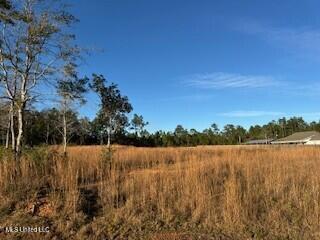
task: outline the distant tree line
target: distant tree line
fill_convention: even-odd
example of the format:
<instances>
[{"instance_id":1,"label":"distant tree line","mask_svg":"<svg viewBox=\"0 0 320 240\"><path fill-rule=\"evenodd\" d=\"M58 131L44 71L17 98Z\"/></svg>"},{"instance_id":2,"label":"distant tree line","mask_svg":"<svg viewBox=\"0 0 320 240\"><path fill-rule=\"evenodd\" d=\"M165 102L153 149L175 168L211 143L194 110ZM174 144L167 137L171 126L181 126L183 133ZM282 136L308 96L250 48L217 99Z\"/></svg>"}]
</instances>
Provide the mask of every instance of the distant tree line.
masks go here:
<instances>
[{"instance_id":1,"label":"distant tree line","mask_svg":"<svg viewBox=\"0 0 320 240\"><path fill-rule=\"evenodd\" d=\"M89 145L106 144L110 143L139 146L148 146L152 147L161 146L185 146L233 144L242 144L249 140L271 138L275 139L284 137L290 135L295 132L311 130L320 131L320 122L314 122L308 123L300 117L285 118L281 118L276 121L272 121L264 125L255 125L247 129L241 126L237 126L230 124L225 125L221 130L214 124L202 131L198 131L194 129L186 129L182 125L178 125L173 131L157 131L150 134L145 128L148 124L141 115L134 114L130 121L126 114L131 111L132 108L129 101L125 113L120 113L121 116L119 122L110 124L108 117L102 115L102 110L99 111L94 119L90 120L86 117L79 117L78 113L71 109L68 110L56 108L46 109L40 111L31 108L27 110L25 116L25 132L24 145L30 147L38 145L55 145L63 143L65 140L63 118L68 119L68 144L79 145ZM7 108L3 103L0 108L0 138L1 144L5 145L7 140ZM112 134L108 133L110 127Z\"/></svg>"}]
</instances>

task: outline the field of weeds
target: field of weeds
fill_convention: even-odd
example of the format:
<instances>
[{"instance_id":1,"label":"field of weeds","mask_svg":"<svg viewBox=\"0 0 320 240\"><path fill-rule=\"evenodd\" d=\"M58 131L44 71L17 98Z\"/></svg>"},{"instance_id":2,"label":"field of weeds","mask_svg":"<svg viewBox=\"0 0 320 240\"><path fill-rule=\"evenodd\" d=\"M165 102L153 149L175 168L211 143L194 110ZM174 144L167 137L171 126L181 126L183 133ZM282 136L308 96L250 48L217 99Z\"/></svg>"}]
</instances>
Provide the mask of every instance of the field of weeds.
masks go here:
<instances>
[{"instance_id":1,"label":"field of weeds","mask_svg":"<svg viewBox=\"0 0 320 240\"><path fill-rule=\"evenodd\" d=\"M50 233L12 233L0 232L0 239L162 239L298 239L320 239L320 147L291 146L275 147L223 146L185 148L140 148L116 146L111 151L99 146L70 147L68 156L63 156L57 148L41 148L26 152L18 164L13 160L8 152L1 151L0 180L0 226L49 226Z\"/></svg>"}]
</instances>

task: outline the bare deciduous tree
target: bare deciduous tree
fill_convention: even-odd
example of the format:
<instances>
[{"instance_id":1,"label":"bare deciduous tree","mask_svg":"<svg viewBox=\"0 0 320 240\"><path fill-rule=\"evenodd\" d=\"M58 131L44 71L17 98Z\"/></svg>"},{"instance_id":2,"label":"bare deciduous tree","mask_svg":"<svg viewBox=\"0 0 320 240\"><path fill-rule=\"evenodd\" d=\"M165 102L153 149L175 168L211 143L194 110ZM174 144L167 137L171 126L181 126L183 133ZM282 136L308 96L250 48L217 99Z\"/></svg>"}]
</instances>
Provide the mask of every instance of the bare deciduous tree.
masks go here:
<instances>
[{"instance_id":1,"label":"bare deciduous tree","mask_svg":"<svg viewBox=\"0 0 320 240\"><path fill-rule=\"evenodd\" d=\"M76 69L76 64L72 63L67 63L64 67L63 77L58 81L58 85L57 87L58 93L60 97L60 101L62 116L62 123L63 129L62 133L63 139L63 150L65 155L67 151L68 135L70 135L70 130L69 126L73 124L67 119L69 111L71 113L72 105L76 103L83 104L85 103L84 93L87 91L87 86L89 79L85 77L86 78L79 78Z\"/></svg>"},{"instance_id":2,"label":"bare deciduous tree","mask_svg":"<svg viewBox=\"0 0 320 240\"><path fill-rule=\"evenodd\" d=\"M12 107L10 108L11 114L11 126L14 130L13 113L16 109L17 119L17 133L12 132L12 141L14 150L18 155L21 151L22 141L24 134L24 115L27 103L33 100L39 93L39 86L43 83L55 79L54 75L58 72L59 66L74 53L77 49L70 44L75 37L71 34L66 33L66 27L73 23L76 19L70 14L65 11L65 7L55 1L26 0L16 1L11 6L15 12L12 23L1 22L2 27L0 43L0 68L2 72L1 77L2 86L6 93L6 97L10 100Z\"/></svg>"}]
</instances>

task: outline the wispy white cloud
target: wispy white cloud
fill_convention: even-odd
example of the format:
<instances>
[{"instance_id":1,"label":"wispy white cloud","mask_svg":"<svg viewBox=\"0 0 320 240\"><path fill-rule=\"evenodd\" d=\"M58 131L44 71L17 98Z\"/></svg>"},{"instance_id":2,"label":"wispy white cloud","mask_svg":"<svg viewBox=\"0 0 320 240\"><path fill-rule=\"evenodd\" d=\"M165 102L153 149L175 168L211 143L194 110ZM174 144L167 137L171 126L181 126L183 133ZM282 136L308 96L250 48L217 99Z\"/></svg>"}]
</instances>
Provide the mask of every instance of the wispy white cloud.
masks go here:
<instances>
[{"instance_id":1,"label":"wispy white cloud","mask_svg":"<svg viewBox=\"0 0 320 240\"><path fill-rule=\"evenodd\" d=\"M195 74L190 76L183 77L185 80L181 82L185 85L184 86L207 90L236 89L248 89L269 88L268 90L272 91L287 97L298 96L315 97L319 96L320 92L320 84L316 81L293 81L289 79L284 79L274 76L252 75L241 74L233 73L218 72L214 73ZM191 96L184 96L178 98L185 99L199 99L203 100L208 99L208 96L203 95L193 95Z\"/></svg>"},{"instance_id":2,"label":"wispy white cloud","mask_svg":"<svg viewBox=\"0 0 320 240\"><path fill-rule=\"evenodd\" d=\"M258 88L278 86L282 85L284 83L279 81L273 77L268 76L252 75L245 75L230 73L218 72L216 73L196 74L189 77L183 82L188 86L200 88L205 89L213 89L236 88Z\"/></svg>"},{"instance_id":3,"label":"wispy white cloud","mask_svg":"<svg viewBox=\"0 0 320 240\"><path fill-rule=\"evenodd\" d=\"M279 116L286 115L286 114L282 112L266 111L251 111L242 110L238 111L234 111L221 113L219 114L220 116L231 117L253 117L270 116Z\"/></svg>"},{"instance_id":4,"label":"wispy white cloud","mask_svg":"<svg viewBox=\"0 0 320 240\"><path fill-rule=\"evenodd\" d=\"M320 29L316 28L306 27L295 28L283 27L275 27L270 25L264 24L254 21L239 21L234 24L233 28L243 33L256 36L270 43L283 49L288 50L293 54L302 56L315 58L318 60L320 59L319 55L320 51Z\"/></svg>"}]
</instances>

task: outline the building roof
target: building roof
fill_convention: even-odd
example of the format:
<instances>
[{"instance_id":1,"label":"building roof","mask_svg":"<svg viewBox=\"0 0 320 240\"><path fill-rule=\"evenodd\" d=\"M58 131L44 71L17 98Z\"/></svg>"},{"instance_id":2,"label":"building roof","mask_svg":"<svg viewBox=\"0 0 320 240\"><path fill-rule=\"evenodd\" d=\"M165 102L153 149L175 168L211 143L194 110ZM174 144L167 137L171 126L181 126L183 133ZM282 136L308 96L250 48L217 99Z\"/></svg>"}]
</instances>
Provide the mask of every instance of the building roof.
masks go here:
<instances>
[{"instance_id":1,"label":"building roof","mask_svg":"<svg viewBox=\"0 0 320 240\"><path fill-rule=\"evenodd\" d=\"M284 138L279 139L272 142L272 144L290 143L303 143L314 140L320 140L320 133L316 131L307 131L303 132L298 132Z\"/></svg>"}]
</instances>

